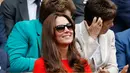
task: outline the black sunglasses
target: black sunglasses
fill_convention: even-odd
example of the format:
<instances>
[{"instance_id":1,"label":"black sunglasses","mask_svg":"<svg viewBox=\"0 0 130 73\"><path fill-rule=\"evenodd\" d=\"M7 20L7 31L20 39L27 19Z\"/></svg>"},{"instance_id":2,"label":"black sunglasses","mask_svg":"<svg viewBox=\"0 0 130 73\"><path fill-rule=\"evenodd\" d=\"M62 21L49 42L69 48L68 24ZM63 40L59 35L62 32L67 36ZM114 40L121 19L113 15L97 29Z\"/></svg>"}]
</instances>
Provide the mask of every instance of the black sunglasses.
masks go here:
<instances>
[{"instance_id":1,"label":"black sunglasses","mask_svg":"<svg viewBox=\"0 0 130 73\"><path fill-rule=\"evenodd\" d=\"M54 28L59 32L63 32L65 29L66 26L69 30L72 30L73 29L73 25L70 23L65 24L67 25L59 25Z\"/></svg>"}]
</instances>

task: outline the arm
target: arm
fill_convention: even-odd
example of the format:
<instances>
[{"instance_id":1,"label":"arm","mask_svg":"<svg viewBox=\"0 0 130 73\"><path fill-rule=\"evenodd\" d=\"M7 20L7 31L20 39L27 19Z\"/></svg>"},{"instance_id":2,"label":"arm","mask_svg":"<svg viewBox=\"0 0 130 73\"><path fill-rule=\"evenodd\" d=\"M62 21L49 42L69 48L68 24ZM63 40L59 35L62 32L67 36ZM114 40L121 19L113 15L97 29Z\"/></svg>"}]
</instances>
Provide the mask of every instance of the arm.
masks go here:
<instances>
[{"instance_id":1,"label":"arm","mask_svg":"<svg viewBox=\"0 0 130 73\"><path fill-rule=\"evenodd\" d=\"M6 37L6 33L5 33L5 25L4 24L3 16L0 11L0 49L3 49L7 39L7 37ZM1 10L0 10L1 11Z\"/></svg>"},{"instance_id":2,"label":"arm","mask_svg":"<svg viewBox=\"0 0 130 73\"><path fill-rule=\"evenodd\" d=\"M3 10L4 19L4 23L6 28L6 32L7 36L8 36L12 29L15 23L15 11L16 11L13 5L10 3L13 3L8 0L6 0L2 2L4 3L1 4L2 12Z\"/></svg>"},{"instance_id":3,"label":"arm","mask_svg":"<svg viewBox=\"0 0 130 73\"><path fill-rule=\"evenodd\" d=\"M8 53L10 57L10 70L13 72L18 72L27 71L25 72L30 71L34 70L33 69L34 63L36 59L36 58L27 57L26 55L27 55L29 48L30 50L29 45L30 45L29 43L30 39L29 41L29 36L28 34L30 33L27 33L28 30L25 25L26 25L26 23L20 22L16 24L15 25L13 29L8 38L8 40L5 48Z\"/></svg>"},{"instance_id":4,"label":"arm","mask_svg":"<svg viewBox=\"0 0 130 73\"><path fill-rule=\"evenodd\" d=\"M117 63L116 58L116 54L115 41L115 37L113 31L111 31L109 35L108 33L110 42L110 48L108 48L110 52L109 60L106 67L104 68L108 69L109 73L118 73Z\"/></svg>"},{"instance_id":5,"label":"arm","mask_svg":"<svg viewBox=\"0 0 130 73\"><path fill-rule=\"evenodd\" d=\"M119 35L116 35L116 47L117 51L116 56L117 56L117 60L119 71L121 71L126 64L126 60L125 49L127 47L125 47L123 42L120 40L123 38L119 38Z\"/></svg>"},{"instance_id":6,"label":"arm","mask_svg":"<svg viewBox=\"0 0 130 73\"><path fill-rule=\"evenodd\" d=\"M2 49L0 49L0 71L2 70L6 72L8 71L8 66L9 68L8 63L8 57L6 52ZM0 72L1 73L2 73L4 72Z\"/></svg>"}]
</instances>

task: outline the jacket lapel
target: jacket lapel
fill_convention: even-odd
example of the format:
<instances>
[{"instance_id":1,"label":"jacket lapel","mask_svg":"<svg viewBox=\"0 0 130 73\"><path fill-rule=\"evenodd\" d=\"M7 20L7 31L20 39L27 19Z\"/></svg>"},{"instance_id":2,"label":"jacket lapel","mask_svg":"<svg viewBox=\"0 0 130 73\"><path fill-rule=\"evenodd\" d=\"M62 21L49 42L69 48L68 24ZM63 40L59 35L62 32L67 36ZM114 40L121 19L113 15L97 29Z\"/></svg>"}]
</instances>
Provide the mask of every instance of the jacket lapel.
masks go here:
<instances>
[{"instance_id":1,"label":"jacket lapel","mask_svg":"<svg viewBox=\"0 0 130 73\"><path fill-rule=\"evenodd\" d=\"M36 26L37 39L38 48L39 52L39 56L41 56L40 52L41 50L41 39L42 29L42 25L38 19L35 26Z\"/></svg>"},{"instance_id":2,"label":"jacket lapel","mask_svg":"<svg viewBox=\"0 0 130 73\"><path fill-rule=\"evenodd\" d=\"M27 1L28 0L20 0L19 9L20 9L20 13L24 21L25 20L29 20L28 10Z\"/></svg>"}]
</instances>

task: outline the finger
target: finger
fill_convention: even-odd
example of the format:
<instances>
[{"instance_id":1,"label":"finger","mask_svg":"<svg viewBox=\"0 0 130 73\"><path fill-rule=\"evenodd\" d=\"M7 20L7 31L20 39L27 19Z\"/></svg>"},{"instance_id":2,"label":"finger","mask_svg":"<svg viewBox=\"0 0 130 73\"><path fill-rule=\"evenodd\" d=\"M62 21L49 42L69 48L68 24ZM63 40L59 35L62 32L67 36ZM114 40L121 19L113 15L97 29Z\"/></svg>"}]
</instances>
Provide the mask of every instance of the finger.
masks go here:
<instances>
[{"instance_id":1,"label":"finger","mask_svg":"<svg viewBox=\"0 0 130 73\"><path fill-rule=\"evenodd\" d=\"M98 24L101 20L100 16L97 20L97 22Z\"/></svg>"},{"instance_id":2,"label":"finger","mask_svg":"<svg viewBox=\"0 0 130 73\"><path fill-rule=\"evenodd\" d=\"M102 26L102 21L101 17L99 17L97 23L99 26Z\"/></svg>"},{"instance_id":3,"label":"finger","mask_svg":"<svg viewBox=\"0 0 130 73\"><path fill-rule=\"evenodd\" d=\"M104 73L109 73L109 71L105 68L103 69Z\"/></svg>"},{"instance_id":4,"label":"finger","mask_svg":"<svg viewBox=\"0 0 130 73\"><path fill-rule=\"evenodd\" d=\"M129 65L127 65L123 68L128 69Z\"/></svg>"},{"instance_id":5,"label":"finger","mask_svg":"<svg viewBox=\"0 0 130 73\"><path fill-rule=\"evenodd\" d=\"M100 67L99 70L100 72L103 71L102 67Z\"/></svg>"},{"instance_id":6,"label":"finger","mask_svg":"<svg viewBox=\"0 0 130 73\"><path fill-rule=\"evenodd\" d=\"M126 73L129 67L129 65L126 65L126 67L125 65L123 69Z\"/></svg>"},{"instance_id":7,"label":"finger","mask_svg":"<svg viewBox=\"0 0 130 73\"><path fill-rule=\"evenodd\" d=\"M95 24L97 20L97 17L94 17L92 23L93 24Z\"/></svg>"},{"instance_id":8,"label":"finger","mask_svg":"<svg viewBox=\"0 0 130 73\"><path fill-rule=\"evenodd\" d=\"M129 69L129 65L125 65L127 66L124 66L120 73L127 73L128 67Z\"/></svg>"}]
</instances>

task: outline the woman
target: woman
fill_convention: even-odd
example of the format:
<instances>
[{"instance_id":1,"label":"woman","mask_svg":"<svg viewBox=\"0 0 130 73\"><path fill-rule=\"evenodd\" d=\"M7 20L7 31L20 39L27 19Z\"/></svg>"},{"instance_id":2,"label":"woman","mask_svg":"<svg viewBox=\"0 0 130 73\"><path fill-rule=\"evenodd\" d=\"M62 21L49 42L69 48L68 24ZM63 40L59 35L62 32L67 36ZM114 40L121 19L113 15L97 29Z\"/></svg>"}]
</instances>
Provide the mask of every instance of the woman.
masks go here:
<instances>
[{"instance_id":1,"label":"woman","mask_svg":"<svg viewBox=\"0 0 130 73\"><path fill-rule=\"evenodd\" d=\"M36 20L24 21L16 23L12 30L12 31L9 36L7 41L5 49L6 51L9 55L10 67L10 71L13 72L29 72L33 70L35 61L40 57L41 57L40 51L41 49L41 40L42 24L47 17L52 13L57 11L58 12L62 12L71 17L72 16L75 9L74 5L72 1L73 0L43 0L43 2L41 4L39 20Z\"/></svg>"},{"instance_id":2,"label":"woman","mask_svg":"<svg viewBox=\"0 0 130 73\"><path fill-rule=\"evenodd\" d=\"M64 73L81 72L91 73L91 70L86 60L81 58L77 50L76 51L75 42L75 26L72 20L67 16L63 14L59 13L54 13L50 15L44 22L42 33L42 49L43 57L42 57L37 60L36 61L34 67L34 73Z\"/></svg>"},{"instance_id":3,"label":"woman","mask_svg":"<svg viewBox=\"0 0 130 73\"><path fill-rule=\"evenodd\" d=\"M85 6L85 15L84 13L85 20L79 24L76 25L76 36L78 40L79 44L79 48L81 45L81 49L79 49L79 50L84 58L88 59L88 61L91 65L91 66L93 73L118 73L118 71L116 59L116 54L115 41L115 37L113 31L109 30L113 25L113 20L116 14L116 9L117 9L115 4L110 0L88 0L86 5Z\"/></svg>"}]
</instances>

